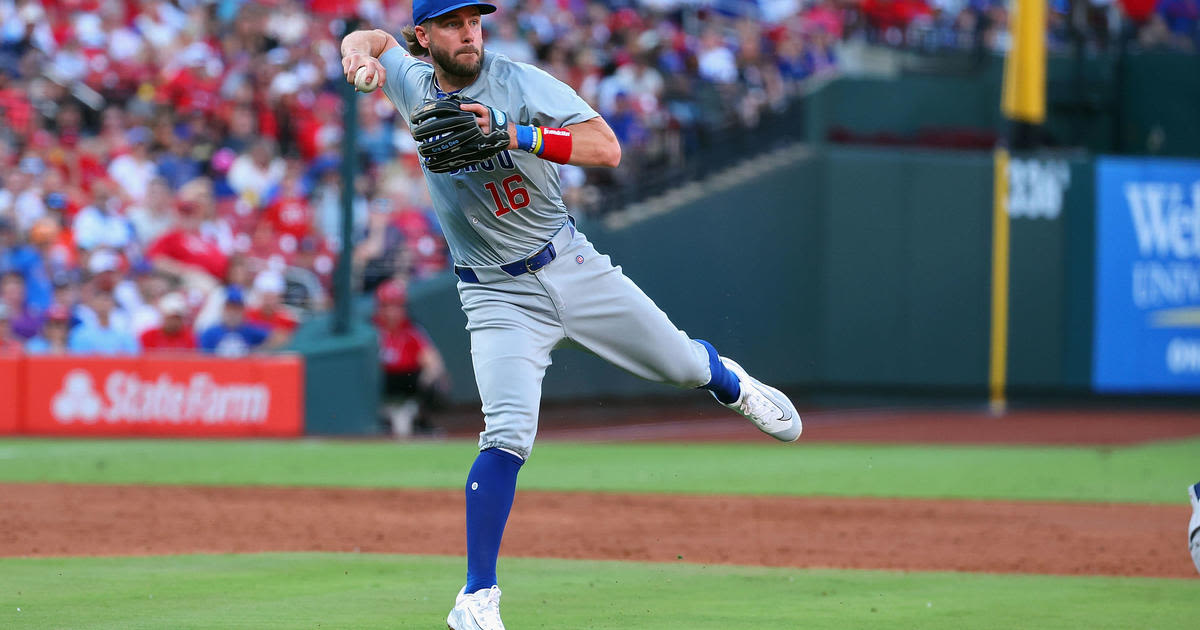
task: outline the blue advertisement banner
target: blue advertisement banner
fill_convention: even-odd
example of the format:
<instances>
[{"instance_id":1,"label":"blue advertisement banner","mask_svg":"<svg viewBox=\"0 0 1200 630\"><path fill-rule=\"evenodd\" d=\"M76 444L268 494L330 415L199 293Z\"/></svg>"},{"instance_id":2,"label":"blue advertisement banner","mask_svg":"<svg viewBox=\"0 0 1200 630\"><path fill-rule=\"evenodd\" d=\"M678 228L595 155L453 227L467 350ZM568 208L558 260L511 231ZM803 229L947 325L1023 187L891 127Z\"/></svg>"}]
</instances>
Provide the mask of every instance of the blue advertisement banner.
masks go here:
<instances>
[{"instance_id":1,"label":"blue advertisement banner","mask_svg":"<svg viewBox=\"0 0 1200 630\"><path fill-rule=\"evenodd\" d=\"M1097 161L1097 219L1095 327L1093 363L1093 387L1098 392L1200 393L1200 161L1122 158L1102 158Z\"/></svg>"}]
</instances>

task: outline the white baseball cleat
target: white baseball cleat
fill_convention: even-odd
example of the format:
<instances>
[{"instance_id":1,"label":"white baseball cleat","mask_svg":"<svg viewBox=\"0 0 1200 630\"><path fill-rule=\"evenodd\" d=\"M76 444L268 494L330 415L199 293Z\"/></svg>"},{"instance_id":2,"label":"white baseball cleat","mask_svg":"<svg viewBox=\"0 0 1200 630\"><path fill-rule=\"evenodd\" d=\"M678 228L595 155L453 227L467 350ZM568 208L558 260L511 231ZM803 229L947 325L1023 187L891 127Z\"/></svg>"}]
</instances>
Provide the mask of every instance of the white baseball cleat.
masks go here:
<instances>
[{"instance_id":1,"label":"white baseball cleat","mask_svg":"<svg viewBox=\"0 0 1200 630\"><path fill-rule=\"evenodd\" d=\"M1188 492L1193 512L1189 524L1188 530L1189 540L1189 548L1195 565L1198 571L1200 571L1200 482L1188 487Z\"/></svg>"},{"instance_id":2,"label":"white baseball cleat","mask_svg":"<svg viewBox=\"0 0 1200 630\"><path fill-rule=\"evenodd\" d=\"M499 602L502 591L494 584L491 588L479 590L473 593L465 593L465 586L457 595L455 605L447 617L447 626L452 630L505 630L500 617Z\"/></svg>"},{"instance_id":3,"label":"white baseball cleat","mask_svg":"<svg viewBox=\"0 0 1200 630\"><path fill-rule=\"evenodd\" d=\"M740 396L734 403L725 405L751 421L763 432L781 441L790 442L797 440L802 432L801 418L791 401L780 391L764 384L750 376L741 366L734 361L725 357L718 357L723 365L737 375L740 383Z\"/></svg>"}]
</instances>

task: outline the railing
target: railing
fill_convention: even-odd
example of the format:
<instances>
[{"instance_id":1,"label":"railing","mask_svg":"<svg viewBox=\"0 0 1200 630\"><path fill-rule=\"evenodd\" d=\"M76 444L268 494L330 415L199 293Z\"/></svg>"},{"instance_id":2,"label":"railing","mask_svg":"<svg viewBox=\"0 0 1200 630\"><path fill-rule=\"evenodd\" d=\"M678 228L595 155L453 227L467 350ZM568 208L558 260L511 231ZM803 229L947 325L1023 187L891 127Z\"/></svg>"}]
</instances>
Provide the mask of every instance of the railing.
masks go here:
<instances>
[{"instance_id":1,"label":"railing","mask_svg":"<svg viewBox=\"0 0 1200 630\"><path fill-rule=\"evenodd\" d=\"M701 179L745 160L803 139L805 130L803 113L804 99L794 95L777 108L763 110L750 125L740 121L711 125L702 123L680 128L666 130L658 140L660 144L679 147L678 154L651 153L640 151L627 151L620 169L588 169L588 181L594 192L571 209L593 215L600 215L662 193L672 188Z\"/></svg>"}]
</instances>

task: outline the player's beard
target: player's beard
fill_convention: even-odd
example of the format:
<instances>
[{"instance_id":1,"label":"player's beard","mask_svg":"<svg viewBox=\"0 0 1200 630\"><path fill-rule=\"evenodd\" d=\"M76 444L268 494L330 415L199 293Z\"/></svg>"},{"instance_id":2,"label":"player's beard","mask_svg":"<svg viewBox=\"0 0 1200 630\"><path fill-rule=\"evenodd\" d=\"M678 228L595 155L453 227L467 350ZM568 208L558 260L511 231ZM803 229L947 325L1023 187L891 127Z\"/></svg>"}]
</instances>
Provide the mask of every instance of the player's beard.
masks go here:
<instances>
[{"instance_id":1,"label":"player's beard","mask_svg":"<svg viewBox=\"0 0 1200 630\"><path fill-rule=\"evenodd\" d=\"M455 79L465 82L469 82L478 76L482 65L484 52L482 47L468 47L460 48L452 54L442 49L436 47L430 42L430 53L437 66L447 75ZM458 60L458 52L474 51L478 53L475 61L471 63Z\"/></svg>"}]
</instances>

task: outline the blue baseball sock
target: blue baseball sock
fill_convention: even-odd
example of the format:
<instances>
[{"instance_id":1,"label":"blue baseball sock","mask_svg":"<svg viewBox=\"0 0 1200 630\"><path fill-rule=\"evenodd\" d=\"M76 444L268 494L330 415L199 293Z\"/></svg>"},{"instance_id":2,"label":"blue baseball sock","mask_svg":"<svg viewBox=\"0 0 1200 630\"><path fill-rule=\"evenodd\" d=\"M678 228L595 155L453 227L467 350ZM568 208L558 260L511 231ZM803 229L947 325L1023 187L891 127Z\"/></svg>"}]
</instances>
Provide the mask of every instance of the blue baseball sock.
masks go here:
<instances>
[{"instance_id":1,"label":"blue baseball sock","mask_svg":"<svg viewBox=\"0 0 1200 630\"><path fill-rule=\"evenodd\" d=\"M700 387L711 391L719 401L725 404L731 404L737 401L740 395L740 383L737 376L720 362L718 354L713 346L707 341L696 339L695 341L702 345L707 351L710 365L711 380L706 384Z\"/></svg>"},{"instance_id":2,"label":"blue baseball sock","mask_svg":"<svg viewBox=\"0 0 1200 630\"><path fill-rule=\"evenodd\" d=\"M512 453L495 448L480 451L469 473L465 490L467 529L467 579L466 592L471 593L497 584L496 565L504 529L514 499L517 475L524 460Z\"/></svg>"}]
</instances>

